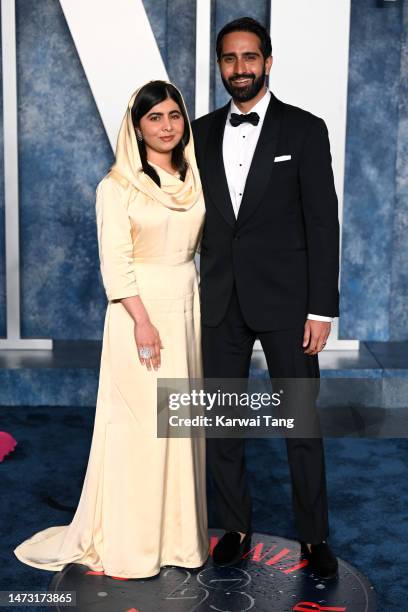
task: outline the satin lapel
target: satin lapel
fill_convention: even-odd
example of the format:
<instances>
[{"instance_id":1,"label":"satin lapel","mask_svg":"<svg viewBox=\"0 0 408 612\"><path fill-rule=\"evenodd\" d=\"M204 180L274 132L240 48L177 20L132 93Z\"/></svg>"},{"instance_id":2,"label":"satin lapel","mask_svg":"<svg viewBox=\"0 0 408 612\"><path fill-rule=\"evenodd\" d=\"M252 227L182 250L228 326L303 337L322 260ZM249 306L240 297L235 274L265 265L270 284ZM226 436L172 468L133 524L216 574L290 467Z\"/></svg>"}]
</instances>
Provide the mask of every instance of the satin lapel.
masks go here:
<instances>
[{"instance_id":1,"label":"satin lapel","mask_svg":"<svg viewBox=\"0 0 408 612\"><path fill-rule=\"evenodd\" d=\"M274 166L274 158L277 150L279 133L283 110L283 105L272 93L258 142L254 154L248 175L237 219L237 225L242 224L248 217L254 213L262 198L272 174Z\"/></svg>"},{"instance_id":2,"label":"satin lapel","mask_svg":"<svg viewBox=\"0 0 408 612\"><path fill-rule=\"evenodd\" d=\"M208 137L206 153L206 180L209 191L212 200L228 223L233 226L236 220L230 196L226 177L222 151L224 130L229 107L229 103L218 111L211 126L211 131Z\"/></svg>"}]
</instances>

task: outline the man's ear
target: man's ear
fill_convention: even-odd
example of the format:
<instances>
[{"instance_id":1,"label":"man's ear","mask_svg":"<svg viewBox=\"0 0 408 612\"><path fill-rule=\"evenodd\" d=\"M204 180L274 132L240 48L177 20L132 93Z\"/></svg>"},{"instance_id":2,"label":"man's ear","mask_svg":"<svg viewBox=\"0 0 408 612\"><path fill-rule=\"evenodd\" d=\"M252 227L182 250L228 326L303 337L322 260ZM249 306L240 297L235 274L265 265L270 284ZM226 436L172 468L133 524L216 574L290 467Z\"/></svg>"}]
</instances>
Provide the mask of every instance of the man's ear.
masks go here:
<instances>
[{"instance_id":1,"label":"man's ear","mask_svg":"<svg viewBox=\"0 0 408 612\"><path fill-rule=\"evenodd\" d=\"M273 62L273 57L272 55L265 59L265 71L267 75L269 75Z\"/></svg>"}]
</instances>

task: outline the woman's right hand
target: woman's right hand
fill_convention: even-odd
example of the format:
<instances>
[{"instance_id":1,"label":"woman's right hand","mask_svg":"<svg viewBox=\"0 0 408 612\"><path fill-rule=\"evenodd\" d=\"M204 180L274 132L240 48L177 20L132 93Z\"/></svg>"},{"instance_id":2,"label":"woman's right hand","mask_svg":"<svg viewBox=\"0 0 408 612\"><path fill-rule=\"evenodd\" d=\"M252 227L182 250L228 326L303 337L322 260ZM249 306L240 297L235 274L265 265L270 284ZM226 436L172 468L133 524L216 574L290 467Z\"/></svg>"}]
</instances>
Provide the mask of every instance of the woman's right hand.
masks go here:
<instances>
[{"instance_id":1,"label":"woman's right hand","mask_svg":"<svg viewBox=\"0 0 408 612\"><path fill-rule=\"evenodd\" d=\"M134 335L137 347L139 359L141 364L146 366L149 372L152 368L157 371L161 364L161 359L160 350L163 348L158 330L149 320L134 324ZM150 358L144 358L140 356L140 351L141 347L149 349L151 356Z\"/></svg>"}]
</instances>

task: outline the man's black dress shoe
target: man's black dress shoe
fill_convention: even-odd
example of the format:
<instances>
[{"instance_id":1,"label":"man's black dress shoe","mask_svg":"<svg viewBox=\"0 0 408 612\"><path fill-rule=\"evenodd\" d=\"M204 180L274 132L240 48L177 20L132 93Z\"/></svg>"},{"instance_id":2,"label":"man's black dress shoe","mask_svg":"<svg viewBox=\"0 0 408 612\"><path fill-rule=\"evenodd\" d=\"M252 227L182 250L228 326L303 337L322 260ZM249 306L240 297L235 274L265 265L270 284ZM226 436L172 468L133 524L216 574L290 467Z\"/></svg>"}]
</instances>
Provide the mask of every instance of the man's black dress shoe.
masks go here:
<instances>
[{"instance_id":1,"label":"man's black dress shoe","mask_svg":"<svg viewBox=\"0 0 408 612\"><path fill-rule=\"evenodd\" d=\"M327 542L325 540L320 543L315 545L311 544L311 552L305 542L301 542L301 552L304 557L309 560L309 566L313 572L315 572L320 578L332 578L336 576L338 571L338 562L336 557L331 550Z\"/></svg>"},{"instance_id":2,"label":"man's black dress shoe","mask_svg":"<svg viewBox=\"0 0 408 612\"><path fill-rule=\"evenodd\" d=\"M241 535L237 532L226 532L214 548L213 553L213 562L219 566L228 566L233 565L241 561L243 555L249 551L251 540L251 533L246 534L242 542L240 542Z\"/></svg>"}]
</instances>

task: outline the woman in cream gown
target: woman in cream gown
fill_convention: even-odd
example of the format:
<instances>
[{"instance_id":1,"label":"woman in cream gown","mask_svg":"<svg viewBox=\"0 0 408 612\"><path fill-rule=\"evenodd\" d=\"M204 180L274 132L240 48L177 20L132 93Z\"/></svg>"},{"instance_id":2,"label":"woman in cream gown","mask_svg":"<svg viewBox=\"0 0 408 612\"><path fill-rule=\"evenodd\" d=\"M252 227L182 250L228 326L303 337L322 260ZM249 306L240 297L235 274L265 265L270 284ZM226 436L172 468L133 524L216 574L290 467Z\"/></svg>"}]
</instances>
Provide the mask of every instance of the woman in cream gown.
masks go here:
<instances>
[{"instance_id":1,"label":"woman in cream gown","mask_svg":"<svg viewBox=\"0 0 408 612\"><path fill-rule=\"evenodd\" d=\"M156 575L165 564L193 568L205 564L209 550L207 526L205 482L205 438L156 438L157 409L156 404L157 378L200 378L202 374L200 344L200 312L197 274L194 259L203 225L205 210L191 132L185 107L180 92L170 84L158 81L148 83L133 94L119 132L115 164L97 187L96 210L99 251L102 277L108 300L104 329L98 393L92 442L86 474L77 510L70 525L51 527L37 533L19 545L14 551L19 560L34 567L59 572L68 564L78 563L111 576L126 578L141 578ZM154 92L164 92L163 100L177 100L185 123L183 139L186 172L183 178L152 164L160 180L160 186L143 170L142 149L137 140L132 112L136 116L138 101L148 88ZM120 300L139 295L152 323L161 336L160 369L148 368L140 357L135 339L135 322Z\"/></svg>"}]
</instances>

